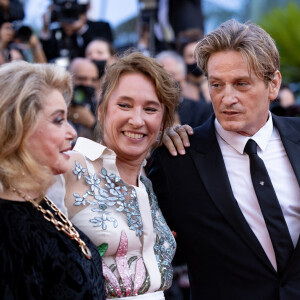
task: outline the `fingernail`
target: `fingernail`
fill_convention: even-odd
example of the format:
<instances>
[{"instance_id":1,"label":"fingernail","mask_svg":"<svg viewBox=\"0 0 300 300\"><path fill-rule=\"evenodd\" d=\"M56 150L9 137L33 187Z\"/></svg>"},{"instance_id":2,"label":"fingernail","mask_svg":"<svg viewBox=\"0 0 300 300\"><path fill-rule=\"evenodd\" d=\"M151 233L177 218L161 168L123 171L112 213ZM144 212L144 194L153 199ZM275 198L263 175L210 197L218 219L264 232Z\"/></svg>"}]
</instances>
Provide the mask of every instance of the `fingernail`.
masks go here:
<instances>
[{"instance_id":1,"label":"fingernail","mask_svg":"<svg viewBox=\"0 0 300 300\"><path fill-rule=\"evenodd\" d=\"M177 156L177 152L171 152L172 156Z\"/></svg>"},{"instance_id":2,"label":"fingernail","mask_svg":"<svg viewBox=\"0 0 300 300\"><path fill-rule=\"evenodd\" d=\"M185 150L181 150L178 152L182 155L184 155L185 154Z\"/></svg>"},{"instance_id":3,"label":"fingernail","mask_svg":"<svg viewBox=\"0 0 300 300\"><path fill-rule=\"evenodd\" d=\"M187 142L183 144L187 147L191 146L190 145L190 144L191 143Z\"/></svg>"}]
</instances>

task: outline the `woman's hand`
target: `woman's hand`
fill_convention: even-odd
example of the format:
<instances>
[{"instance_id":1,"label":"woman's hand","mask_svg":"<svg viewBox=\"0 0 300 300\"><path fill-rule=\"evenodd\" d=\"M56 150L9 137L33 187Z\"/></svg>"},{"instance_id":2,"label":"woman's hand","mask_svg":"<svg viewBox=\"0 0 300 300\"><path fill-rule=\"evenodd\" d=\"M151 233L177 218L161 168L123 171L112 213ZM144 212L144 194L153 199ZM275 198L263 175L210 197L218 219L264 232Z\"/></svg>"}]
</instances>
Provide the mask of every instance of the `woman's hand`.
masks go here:
<instances>
[{"instance_id":1,"label":"woman's hand","mask_svg":"<svg viewBox=\"0 0 300 300\"><path fill-rule=\"evenodd\" d=\"M192 127L186 124L184 125L176 125L172 128L171 128L167 131L165 133L163 137L163 143L167 148L169 151L171 155L176 156L179 152L179 154L184 155L185 153L185 147L189 147L190 146L189 139L188 135L192 135L193 131Z\"/></svg>"}]
</instances>

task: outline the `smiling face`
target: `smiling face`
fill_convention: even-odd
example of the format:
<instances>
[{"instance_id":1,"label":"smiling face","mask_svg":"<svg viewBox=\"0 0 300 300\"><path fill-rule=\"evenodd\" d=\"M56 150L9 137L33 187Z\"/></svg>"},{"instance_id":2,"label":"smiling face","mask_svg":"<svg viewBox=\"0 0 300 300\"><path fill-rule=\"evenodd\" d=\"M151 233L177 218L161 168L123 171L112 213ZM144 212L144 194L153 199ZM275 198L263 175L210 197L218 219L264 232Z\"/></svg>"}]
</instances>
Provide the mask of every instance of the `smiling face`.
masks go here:
<instances>
[{"instance_id":1,"label":"smiling face","mask_svg":"<svg viewBox=\"0 0 300 300\"><path fill-rule=\"evenodd\" d=\"M164 106L159 100L155 91L153 83L144 75L137 73L122 74L108 101L107 111L104 120L104 130L103 139L106 146L116 152L119 159L129 160L133 160L141 163L146 156L150 148L155 142L162 127L164 112Z\"/></svg>"},{"instance_id":2,"label":"smiling face","mask_svg":"<svg viewBox=\"0 0 300 300\"><path fill-rule=\"evenodd\" d=\"M209 86L209 90L213 105L216 117L224 129L229 131L233 131L245 136L253 136L266 122L268 118L269 105L270 100L274 100L277 96L281 82L281 76L278 70L275 73L274 79L266 86L265 82L256 76L253 70L250 75L248 71L248 65L242 54L236 51L223 51L212 54L209 59L207 66Z\"/></svg>"},{"instance_id":3,"label":"smiling face","mask_svg":"<svg viewBox=\"0 0 300 300\"><path fill-rule=\"evenodd\" d=\"M66 172L70 166L69 155L64 152L71 150L71 142L76 136L76 132L67 121L67 108L66 103L62 95L58 90L55 89L45 94L44 107L38 114L36 126L33 132L28 137L25 142L28 150L37 161L42 165L44 165L50 168L54 174L58 174Z\"/></svg>"}]
</instances>

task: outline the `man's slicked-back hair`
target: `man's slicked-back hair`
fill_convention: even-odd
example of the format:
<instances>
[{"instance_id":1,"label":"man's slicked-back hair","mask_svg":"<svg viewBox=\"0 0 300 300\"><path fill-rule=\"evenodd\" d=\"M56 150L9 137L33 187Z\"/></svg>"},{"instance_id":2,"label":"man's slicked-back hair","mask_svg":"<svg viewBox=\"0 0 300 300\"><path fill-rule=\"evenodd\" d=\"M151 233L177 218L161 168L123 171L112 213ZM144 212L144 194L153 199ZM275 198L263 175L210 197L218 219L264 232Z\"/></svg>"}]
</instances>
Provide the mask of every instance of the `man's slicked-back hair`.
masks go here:
<instances>
[{"instance_id":1,"label":"man's slicked-back hair","mask_svg":"<svg viewBox=\"0 0 300 300\"><path fill-rule=\"evenodd\" d=\"M223 23L215 30L204 36L204 38L199 41L195 49L195 57L198 65L207 77L207 66L210 56L215 53L223 51L235 51L240 52L247 61L250 73L253 71L259 78L263 80L266 84L272 80L276 71L280 69L280 60L278 51L274 41L266 31L257 25L251 22L241 23L233 19L231 19Z\"/></svg>"}]
</instances>

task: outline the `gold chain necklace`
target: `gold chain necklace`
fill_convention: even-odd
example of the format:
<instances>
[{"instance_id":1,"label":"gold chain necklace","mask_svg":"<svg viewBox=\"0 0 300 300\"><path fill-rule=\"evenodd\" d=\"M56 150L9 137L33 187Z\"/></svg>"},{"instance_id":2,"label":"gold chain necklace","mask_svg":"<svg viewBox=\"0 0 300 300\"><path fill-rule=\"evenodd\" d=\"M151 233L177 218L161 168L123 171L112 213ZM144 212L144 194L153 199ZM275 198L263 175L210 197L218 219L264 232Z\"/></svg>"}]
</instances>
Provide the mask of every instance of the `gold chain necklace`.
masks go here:
<instances>
[{"instance_id":1,"label":"gold chain necklace","mask_svg":"<svg viewBox=\"0 0 300 300\"><path fill-rule=\"evenodd\" d=\"M31 203L35 206L37 210L42 212L45 219L50 222L53 223L56 229L65 233L71 240L75 240L78 243L81 250L87 259L91 259L92 255L89 249L81 238L78 232L70 221L54 203L53 203L45 194L43 198L47 204L54 212L60 219L61 221L57 220L54 216L52 212L49 210L44 209L41 205L37 204L34 200L24 193L18 190L13 187L10 187L11 190L16 193L26 201Z\"/></svg>"}]
</instances>

